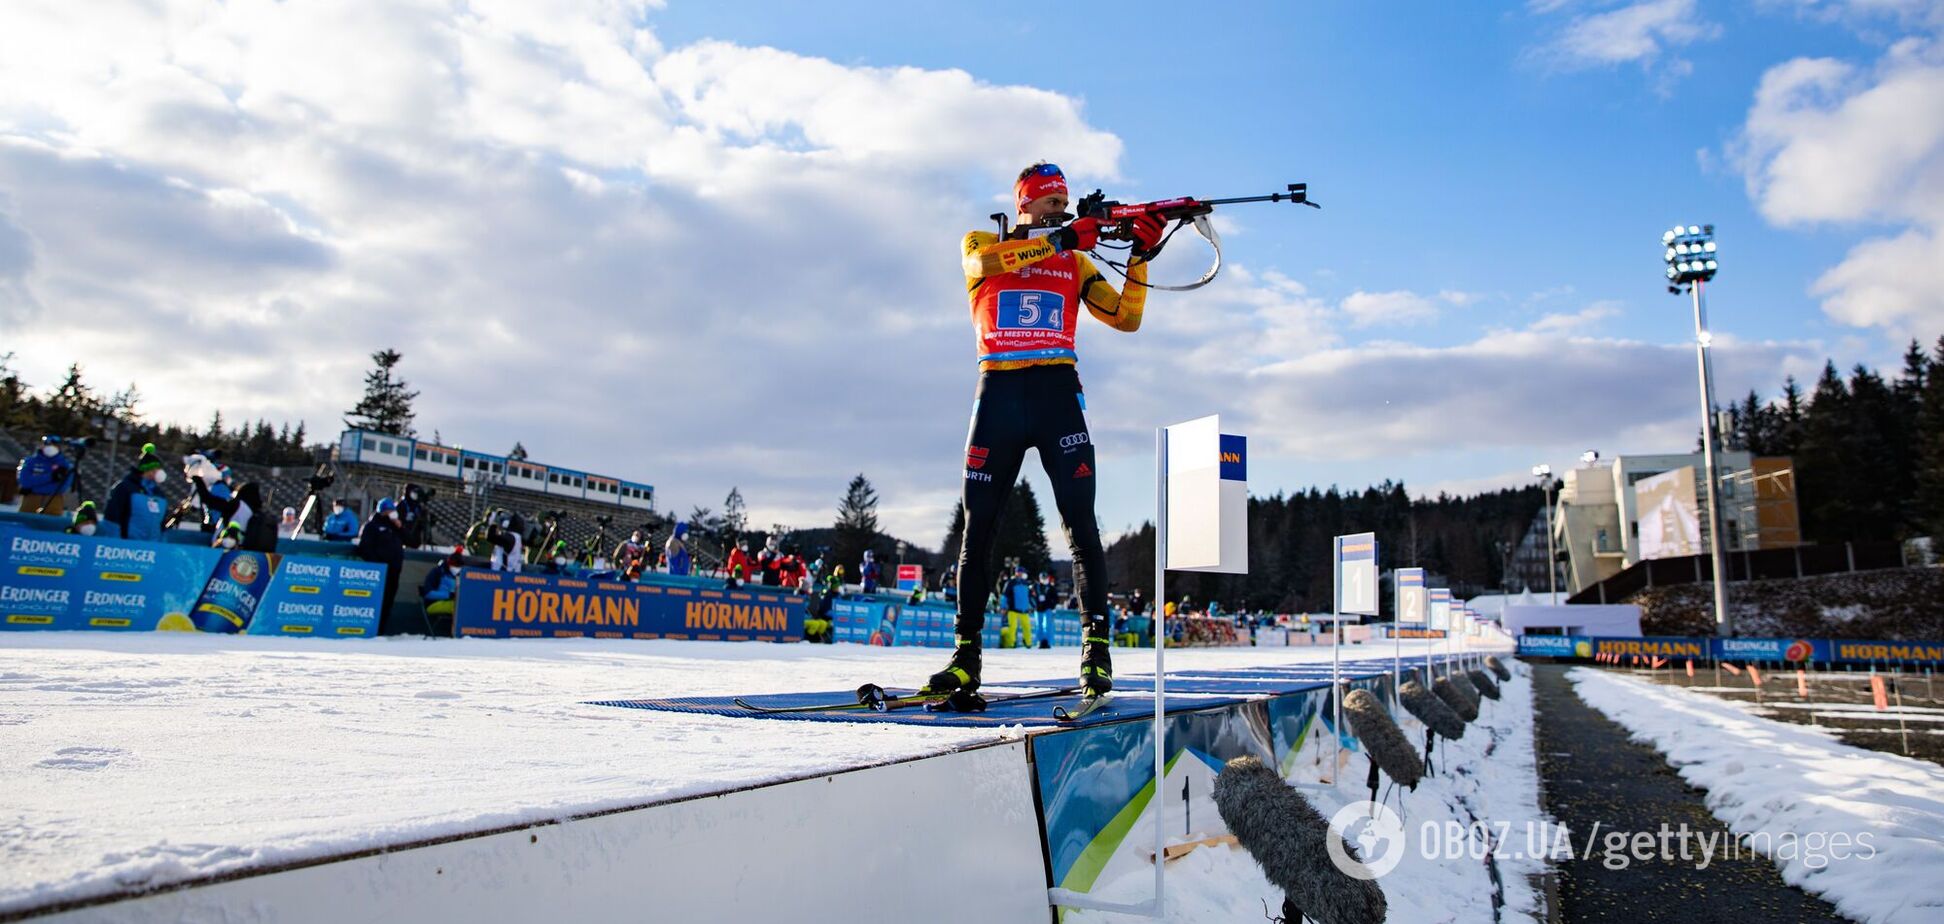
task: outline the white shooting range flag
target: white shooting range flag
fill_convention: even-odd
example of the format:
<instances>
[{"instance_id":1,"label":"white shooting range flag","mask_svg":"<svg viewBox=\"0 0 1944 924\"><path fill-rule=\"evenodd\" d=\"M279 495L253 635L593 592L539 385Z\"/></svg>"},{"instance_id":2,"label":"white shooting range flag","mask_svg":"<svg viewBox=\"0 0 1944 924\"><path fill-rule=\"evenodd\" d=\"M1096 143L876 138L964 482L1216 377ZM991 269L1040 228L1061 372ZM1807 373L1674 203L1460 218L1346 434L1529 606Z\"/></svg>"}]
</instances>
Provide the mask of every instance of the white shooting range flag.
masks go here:
<instances>
[{"instance_id":1,"label":"white shooting range flag","mask_svg":"<svg viewBox=\"0 0 1944 924\"><path fill-rule=\"evenodd\" d=\"M1336 610L1339 614L1354 615L1378 615L1378 596L1377 542L1373 532L1335 537Z\"/></svg>"},{"instance_id":2,"label":"white shooting range flag","mask_svg":"<svg viewBox=\"0 0 1944 924\"><path fill-rule=\"evenodd\" d=\"M1239 574L1247 573L1247 535L1246 438L1221 432L1219 416L1214 415L1166 427L1167 539L1165 553L1166 570Z\"/></svg>"},{"instance_id":3,"label":"white shooting range flag","mask_svg":"<svg viewBox=\"0 0 1944 924\"><path fill-rule=\"evenodd\" d=\"M1393 571L1397 602L1397 623L1423 625L1428 619L1428 596L1424 584L1425 574L1423 568L1404 568Z\"/></svg>"},{"instance_id":4,"label":"white shooting range flag","mask_svg":"<svg viewBox=\"0 0 1944 924\"><path fill-rule=\"evenodd\" d=\"M1451 611L1450 592L1448 588L1429 588L1428 595L1430 610L1430 628L1436 630L1450 630Z\"/></svg>"}]
</instances>

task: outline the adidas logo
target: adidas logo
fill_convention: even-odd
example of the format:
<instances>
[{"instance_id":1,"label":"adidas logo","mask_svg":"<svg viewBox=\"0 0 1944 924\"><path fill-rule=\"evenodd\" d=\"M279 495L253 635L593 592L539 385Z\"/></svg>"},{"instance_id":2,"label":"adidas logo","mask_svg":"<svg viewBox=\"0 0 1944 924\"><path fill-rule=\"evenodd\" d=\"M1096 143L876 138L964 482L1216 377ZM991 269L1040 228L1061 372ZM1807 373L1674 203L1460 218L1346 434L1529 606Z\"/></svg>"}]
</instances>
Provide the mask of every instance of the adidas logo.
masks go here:
<instances>
[{"instance_id":1,"label":"adidas logo","mask_svg":"<svg viewBox=\"0 0 1944 924\"><path fill-rule=\"evenodd\" d=\"M1092 477L1093 473L1089 465L1083 462L1078 467L1073 473L1073 477L1078 478L1085 478Z\"/></svg>"}]
</instances>

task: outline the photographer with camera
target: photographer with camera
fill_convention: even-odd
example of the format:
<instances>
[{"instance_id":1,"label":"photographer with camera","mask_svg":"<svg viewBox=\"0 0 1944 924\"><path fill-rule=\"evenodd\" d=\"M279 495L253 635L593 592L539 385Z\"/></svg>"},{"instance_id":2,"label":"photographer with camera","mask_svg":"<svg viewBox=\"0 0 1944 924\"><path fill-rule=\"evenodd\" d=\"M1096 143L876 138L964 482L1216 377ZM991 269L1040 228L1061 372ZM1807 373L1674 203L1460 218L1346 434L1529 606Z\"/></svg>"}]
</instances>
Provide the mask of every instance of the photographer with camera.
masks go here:
<instances>
[{"instance_id":1,"label":"photographer with camera","mask_svg":"<svg viewBox=\"0 0 1944 924\"><path fill-rule=\"evenodd\" d=\"M641 572L646 568L649 551L645 542L643 530L638 528L631 532L630 536L617 545L613 553L613 564L623 580L632 581L637 580Z\"/></svg>"},{"instance_id":2,"label":"photographer with camera","mask_svg":"<svg viewBox=\"0 0 1944 924\"><path fill-rule=\"evenodd\" d=\"M71 442L54 435L46 435L42 439L38 452L21 460L17 467L17 480L20 492L20 512L37 513L59 516L66 512L67 495L73 488L76 463L66 455L63 447Z\"/></svg>"}]
</instances>

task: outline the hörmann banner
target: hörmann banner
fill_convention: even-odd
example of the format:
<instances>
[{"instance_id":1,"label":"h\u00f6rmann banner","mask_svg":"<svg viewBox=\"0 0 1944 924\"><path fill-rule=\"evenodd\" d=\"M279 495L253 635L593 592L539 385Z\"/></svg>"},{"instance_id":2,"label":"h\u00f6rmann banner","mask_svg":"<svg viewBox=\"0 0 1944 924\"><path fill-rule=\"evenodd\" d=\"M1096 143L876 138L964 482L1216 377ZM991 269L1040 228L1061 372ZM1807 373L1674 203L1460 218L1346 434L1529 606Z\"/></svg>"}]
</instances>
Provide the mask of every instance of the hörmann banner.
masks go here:
<instances>
[{"instance_id":1,"label":"h\u00f6rmann banner","mask_svg":"<svg viewBox=\"0 0 1944 924\"><path fill-rule=\"evenodd\" d=\"M454 635L463 637L684 639L742 641L801 641L803 633L805 599L797 595L739 590L711 590L466 569L461 573L454 617Z\"/></svg>"}]
</instances>

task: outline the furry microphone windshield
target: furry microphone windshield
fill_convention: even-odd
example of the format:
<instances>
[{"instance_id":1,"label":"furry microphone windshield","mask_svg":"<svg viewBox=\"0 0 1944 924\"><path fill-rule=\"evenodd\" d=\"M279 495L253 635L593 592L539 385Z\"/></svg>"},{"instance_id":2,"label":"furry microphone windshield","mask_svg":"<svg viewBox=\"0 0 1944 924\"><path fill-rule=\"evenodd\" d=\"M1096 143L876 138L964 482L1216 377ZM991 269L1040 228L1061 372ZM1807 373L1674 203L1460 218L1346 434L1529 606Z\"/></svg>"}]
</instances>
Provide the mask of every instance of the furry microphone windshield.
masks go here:
<instances>
[{"instance_id":1,"label":"furry microphone windshield","mask_svg":"<svg viewBox=\"0 0 1944 924\"><path fill-rule=\"evenodd\" d=\"M1357 879L1336 868L1327 853L1327 838L1341 838L1330 830L1326 819L1297 792L1254 756L1245 756L1229 761L1214 783L1213 797L1223 821L1263 870L1266 878L1285 891L1284 916L1293 923L1304 916L1321 924L1372 924L1383 921L1388 908L1382 891L1373 879ZM1360 857L1351 844L1340 840L1346 856Z\"/></svg>"},{"instance_id":2,"label":"furry microphone windshield","mask_svg":"<svg viewBox=\"0 0 1944 924\"><path fill-rule=\"evenodd\" d=\"M1462 739L1465 729L1465 722L1452 708L1418 682L1414 680L1405 682L1399 689L1400 700L1404 708L1438 736L1451 740Z\"/></svg>"},{"instance_id":3,"label":"furry microphone windshield","mask_svg":"<svg viewBox=\"0 0 1944 924\"><path fill-rule=\"evenodd\" d=\"M1512 673L1500 659L1493 655L1488 655L1485 659L1486 666L1497 676L1500 681L1509 681L1512 677Z\"/></svg>"},{"instance_id":4,"label":"furry microphone windshield","mask_svg":"<svg viewBox=\"0 0 1944 924\"><path fill-rule=\"evenodd\" d=\"M1448 677L1440 677L1434 681L1432 690L1459 718L1468 723L1476 721L1479 715L1478 705L1475 699L1469 697Z\"/></svg>"},{"instance_id":5,"label":"furry microphone windshield","mask_svg":"<svg viewBox=\"0 0 1944 924\"><path fill-rule=\"evenodd\" d=\"M1423 761L1377 697L1365 690L1353 690L1344 698L1343 709L1352 730L1376 764L1395 782L1408 788L1414 788L1422 777Z\"/></svg>"},{"instance_id":6,"label":"furry microphone windshield","mask_svg":"<svg viewBox=\"0 0 1944 924\"><path fill-rule=\"evenodd\" d=\"M1486 698L1499 701L1501 695L1498 685L1489 673L1483 670L1473 669L1466 674L1473 688Z\"/></svg>"}]
</instances>

